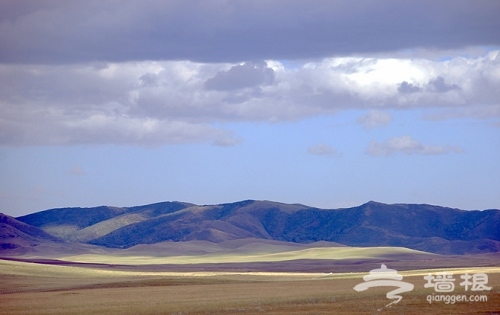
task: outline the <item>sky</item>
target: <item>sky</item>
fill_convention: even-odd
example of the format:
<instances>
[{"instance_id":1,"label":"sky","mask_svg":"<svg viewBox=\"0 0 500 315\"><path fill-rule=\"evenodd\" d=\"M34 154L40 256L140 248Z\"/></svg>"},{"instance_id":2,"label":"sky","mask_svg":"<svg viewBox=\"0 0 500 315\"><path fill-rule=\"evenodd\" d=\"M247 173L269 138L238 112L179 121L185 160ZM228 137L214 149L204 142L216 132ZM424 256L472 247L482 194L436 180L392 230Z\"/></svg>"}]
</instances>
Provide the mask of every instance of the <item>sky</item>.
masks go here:
<instances>
[{"instance_id":1,"label":"sky","mask_svg":"<svg viewBox=\"0 0 500 315\"><path fill-rule=\"evenodd\" d=\"M147 1L117 0L0 0L0 212L17 216L57 207L132 206L172 200L203 204L217 204L250 199L297 203L328 209L356 206L371 200L387 203L425 203L469 210L500 208L500 1L494 0L416 0L347 1L261 0Z\"/></svg>"}]
</instances>

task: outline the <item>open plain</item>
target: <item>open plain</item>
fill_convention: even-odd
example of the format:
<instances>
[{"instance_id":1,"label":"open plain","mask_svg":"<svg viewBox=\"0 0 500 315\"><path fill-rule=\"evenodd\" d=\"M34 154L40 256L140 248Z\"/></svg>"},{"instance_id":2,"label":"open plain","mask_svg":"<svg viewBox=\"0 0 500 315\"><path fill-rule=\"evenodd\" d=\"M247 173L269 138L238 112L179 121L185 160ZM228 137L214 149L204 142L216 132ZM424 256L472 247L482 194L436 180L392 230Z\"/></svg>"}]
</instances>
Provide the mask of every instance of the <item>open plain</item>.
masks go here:
<instances>
[{"instance_id":1,"label":"open plain","mask_svg":"<svg viewBox=\"0 0 500 315\"><path fill-rule=\"evenodd\" d=\"M0 314L500 314L500 270L498 255L451 256L437 255L397 248L365 248L329 247L324 244L285 248L278 244L261 244L253 243L222 251L210 250L207 243L204 249L211 253L171 256L147 255L147 250L118 254L113 252L75 255L62 257L5 257L0 260ZM414 284L414 290L402 294L401 302L386 307L391 301L385 295L393 289L386 287L376 287L359 293L353 289L371 270L379 268L382 263L404 275L403 281ZM446 295L486 296L487 301L447 303L443 301L428 301L428 296L439 294L431 288L426 288L424 276L442 271L452 274L455 279L455 289ZM459 285L460 275L468 274L487 273L489 290L472 292Z\"/></svg>"}]
</instances>

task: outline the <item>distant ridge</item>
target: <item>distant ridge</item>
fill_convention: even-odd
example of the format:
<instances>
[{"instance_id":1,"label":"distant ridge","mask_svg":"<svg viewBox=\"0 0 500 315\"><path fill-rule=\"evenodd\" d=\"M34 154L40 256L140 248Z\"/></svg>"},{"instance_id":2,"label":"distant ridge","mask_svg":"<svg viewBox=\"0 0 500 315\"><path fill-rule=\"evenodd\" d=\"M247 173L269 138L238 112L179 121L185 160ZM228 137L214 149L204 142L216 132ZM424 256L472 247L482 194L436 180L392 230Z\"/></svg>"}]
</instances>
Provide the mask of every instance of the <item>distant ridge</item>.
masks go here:
<instances>
[{"instance_id":1,"label":"distant ridge","mask_svg":"<svg viewBox=\"0 0 500 315\"><path fill-rule=\"evenodd\" d=\"M422 204L385 204L372 201L356 207L340 209L321 209L298 204L290 204L268 201L245 200L238 202L214 205L198 205L182 202L164 202L141 206L120 208L103 206L91 208L64 208L47 210L20 217L15 220L31 226L55 239L62 239L68 242L77 242L115 248L127 248L141 244L153 244L165 241L188 241L197 240L215 242L251 238L300 243L323 241L334 242L350 246L398 246L440 254L470 254L496 252L500 251L500 210L469 211Z\"/></svg>"}]
</instances>

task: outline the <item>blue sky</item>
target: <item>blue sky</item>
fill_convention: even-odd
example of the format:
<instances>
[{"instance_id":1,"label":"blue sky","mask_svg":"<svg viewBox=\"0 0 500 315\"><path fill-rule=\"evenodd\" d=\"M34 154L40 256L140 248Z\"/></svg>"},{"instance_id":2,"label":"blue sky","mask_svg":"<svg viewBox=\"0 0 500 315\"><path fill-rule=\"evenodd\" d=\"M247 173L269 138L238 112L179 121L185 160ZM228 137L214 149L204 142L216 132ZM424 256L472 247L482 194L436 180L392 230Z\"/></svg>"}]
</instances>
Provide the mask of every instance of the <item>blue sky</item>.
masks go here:
<instances>
[{"instance_id":1,"label":"blue sky","mask_svg":"<svg viewBox=\"0 0 500 315\"><path fill-rule=\"evenodd\" d=\"M82 2L74 1L20 1L0 3L0 42L0 95L0 211L15 216L55 207L78 206L131 206L175 199L204 205L249 199L263 199L328 208L355 206L371 200L389 203L427 203L466 209L500 208L500 166L500 41L499 2L479 1L472 3L465 1L381 1L377 7L371 2L329 1L268 1L205 1L187 5L181 1L122 1L119 5L111 1ZM397 9L401 16L390 14Z\"/></svg>"}]
</instances>

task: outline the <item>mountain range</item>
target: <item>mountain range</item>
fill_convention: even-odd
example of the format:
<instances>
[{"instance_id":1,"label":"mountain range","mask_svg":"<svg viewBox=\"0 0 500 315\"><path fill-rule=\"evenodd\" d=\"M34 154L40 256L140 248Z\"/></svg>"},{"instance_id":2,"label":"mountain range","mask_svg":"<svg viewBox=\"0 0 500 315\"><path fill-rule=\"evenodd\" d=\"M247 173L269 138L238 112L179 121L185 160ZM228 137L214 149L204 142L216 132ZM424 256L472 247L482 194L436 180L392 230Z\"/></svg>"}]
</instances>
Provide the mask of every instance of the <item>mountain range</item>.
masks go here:
<instances>
[{"instance_id":1,"label":"mountain range","mask_svg":"<svg viewBox=\"0 0 500 315\"><path fill-rule=\"evenodd\" d=\"M124 249L143 244L154 244L166 241L178 242L199 240L217 243L232 240L249 238L299 243L310 243L320 241L334 242L349 246L397 246L440 254L471 254L500 252L500 210L468 211L424 204L385 204L371 201L356 207L337 209L321 209L298 204L290 204L268 201L245 200L238 202L214 205L199 205L183 202L164 202L132 207L116 207L104 206L89 208L62 208L46 210L15 218L0 213L0 251L8 253L50 242L62 247L98 245L103 247Z\"/></svg>"}]
</instances>

